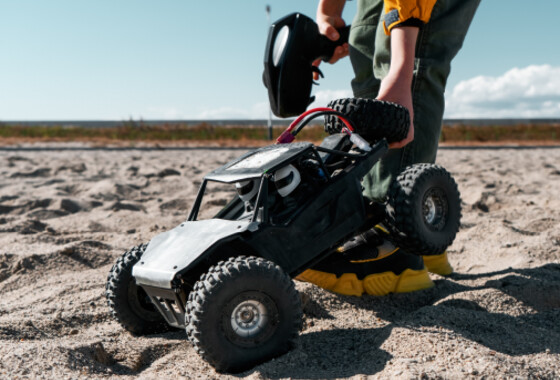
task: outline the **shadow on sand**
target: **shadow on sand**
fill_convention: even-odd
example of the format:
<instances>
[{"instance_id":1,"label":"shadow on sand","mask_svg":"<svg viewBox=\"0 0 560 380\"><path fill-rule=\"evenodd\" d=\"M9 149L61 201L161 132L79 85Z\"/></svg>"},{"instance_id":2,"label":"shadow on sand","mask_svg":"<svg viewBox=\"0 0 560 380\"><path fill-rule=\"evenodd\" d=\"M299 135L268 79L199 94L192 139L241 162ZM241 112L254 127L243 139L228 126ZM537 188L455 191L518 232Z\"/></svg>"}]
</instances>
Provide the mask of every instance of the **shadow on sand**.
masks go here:
<instances>
[{"instance_id":1,"label":"shadow on sand","mask_svg":"<svg viewBox=\"0 0 560 380\"><path fill-rule=\"evenodd\" d=\"M293 377L295 372L299 378L322 378L347 377L359 374L372 375L381 371L392 357L390 353L380 348L390 335L393 328L406 328L417 331L427 327L442 328L452 331L466 339L479 343L491 350L512 356L525 355L543 352L560 353L560 264L548 264L540 267L528 269L512 269L480 274L456 274L436 282L436 286L429 290L406 294L397 294L384 297L342 297L348 304L375 312L379 318L388 321L388 325L382 328L338 329L302 334L297 348L286 355L286 366L271 366L274 372L269 372L266 364L258 368L262 376L273 378ZM491 312L477 302L461 296L469 292L494 289L507 295L504 299L495 301L504 303L504 309L508 308L507 302L512 298L519 302L527 312L514 316L505 313ZM326 310L318 311L319 303L314 303L314 317L331 318ZM463 283L488 278L483 285L470 286ZM319 352L317 346L324 347Z\"/></svg>"}]
</instances>

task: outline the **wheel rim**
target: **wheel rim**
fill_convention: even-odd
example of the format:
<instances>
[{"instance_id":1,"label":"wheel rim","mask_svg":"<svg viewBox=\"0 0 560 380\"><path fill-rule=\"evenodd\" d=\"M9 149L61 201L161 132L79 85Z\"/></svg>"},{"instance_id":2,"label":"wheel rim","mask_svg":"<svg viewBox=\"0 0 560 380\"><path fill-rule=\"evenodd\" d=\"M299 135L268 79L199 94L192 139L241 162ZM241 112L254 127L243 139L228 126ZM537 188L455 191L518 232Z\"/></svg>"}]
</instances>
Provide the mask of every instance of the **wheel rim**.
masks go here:
<instances>
[{"instance_id":1,"label":"wheel rim","mask_svg":"<svg viewBox=\"0 0 560 380\"><path fill-rule=\"evenodd\" d=\"M264 329L268 322L268 315L266 307L261 302L254 300L248 300L240 303L233 311L231 317L231 326L235 333L242 337L247 338L258 335Z\"/></svg>"},{"instance_id":2,"label":"wheel rim","mask_svg":"<svg viewBox=\"0 0 560 380\"><path fill-rule=\"evenodd\" d=\"M439 188L430 188L425 195L422 204L422 213L425 224L432 230L437 231L441 231L446 224L448 215L448 205L447 198L443 190Z\"/></svg>"},{"instance_id":3,"label":"wheel rim","mask_svg":"<svg viewBox=\"0 0 560 380\"><path fill-rule=\"evenodd\" d=\"M222 325L228 339L233 343L239 346L248 348L257 347L267 341L276 332L278 321L278 308L272 298L262 292L252 291L248 291L237 295L230 301L224 311Z\"/></svg>"}]
</instances>

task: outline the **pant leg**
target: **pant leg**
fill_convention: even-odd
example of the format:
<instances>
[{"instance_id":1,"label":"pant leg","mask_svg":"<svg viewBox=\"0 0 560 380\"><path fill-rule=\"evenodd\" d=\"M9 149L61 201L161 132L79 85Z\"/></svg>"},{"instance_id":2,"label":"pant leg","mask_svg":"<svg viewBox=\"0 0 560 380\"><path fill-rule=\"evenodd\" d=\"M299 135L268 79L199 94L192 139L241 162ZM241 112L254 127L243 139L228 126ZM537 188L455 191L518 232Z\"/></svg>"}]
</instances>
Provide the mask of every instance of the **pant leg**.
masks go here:
<instances>
[{"instance_id":1,"label":"pant leg","mask_svg":"<svg viewBox=\"0 0 560 380\"><path fill-rule=\"evenodd\" d=\"M442 123L444 108L444 93L451 62L461 48L466 34L480 0L438 0L434 7L430 21L421 28L417 42L415 68L412 90L414 113L415 140L401 149L392 149L364 178L364 194L371 199L383 201L390 183L405 167L414 163L427 162L431 163L435 161ZM356 74L352 84L355 97L376 97L381 79L387 74L390 62L390 38L384 34L381 17L372 15L383 12L382 1L374 0L359 0L356 18L359 22L365 17L371 17L371 23L377 22L377 26L372 28L352 28L350 38L350 56ZM375 46L369 46L367 41L375 41ZM369 70L364 67L369 58Z\"/></svg>"},{"instance_id":2,"label":"pant leg","mask_svg":"<svg viewBox=\"0 0 560 380\"><path fill-rule=\"evenodd\" d=\"M377 45L375 41L378 29L383 31L382 22L382 17L384 4L382 0L358 0L357 11L351 26L349 38L349 53L355 76L351 83L353 91L355 97L368 98L376 98L380 85L380 77L375 75L373 71L373 59Z\"/></svg>"}]
</instances>

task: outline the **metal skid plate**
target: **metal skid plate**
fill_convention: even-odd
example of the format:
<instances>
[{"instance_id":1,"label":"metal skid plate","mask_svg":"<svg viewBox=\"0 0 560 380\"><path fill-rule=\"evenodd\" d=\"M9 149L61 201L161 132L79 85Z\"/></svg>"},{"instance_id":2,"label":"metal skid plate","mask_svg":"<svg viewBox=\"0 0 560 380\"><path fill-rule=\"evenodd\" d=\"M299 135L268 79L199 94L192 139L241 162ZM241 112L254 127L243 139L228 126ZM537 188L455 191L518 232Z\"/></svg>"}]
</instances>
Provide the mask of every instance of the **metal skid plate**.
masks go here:
<instances>
[{"instance_id":1,"label":"metal skid plate","mask_svg":"<svg viewBox=\"0 0 560 380\"><path fill-rule=\"evenodd\" d=\"M176 292L172 290L161 289L148 286L142 286L142 287L149 297L151 302L165 319L169 325L179 328L185 328L185 315L186 311L185 307L186 303L186 294L183 292Z\"/></svg>"}]
</instances>

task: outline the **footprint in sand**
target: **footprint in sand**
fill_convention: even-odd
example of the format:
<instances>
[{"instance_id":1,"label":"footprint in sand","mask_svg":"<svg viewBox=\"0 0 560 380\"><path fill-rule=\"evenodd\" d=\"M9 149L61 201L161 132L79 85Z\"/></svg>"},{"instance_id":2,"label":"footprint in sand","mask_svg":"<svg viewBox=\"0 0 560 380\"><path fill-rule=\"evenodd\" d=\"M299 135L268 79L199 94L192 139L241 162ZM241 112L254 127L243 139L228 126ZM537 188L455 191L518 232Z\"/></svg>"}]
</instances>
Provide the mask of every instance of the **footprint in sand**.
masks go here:
<instances>
[{"instance_id":1,"label":"footprint in sand","mask_svg":"<svg viewBox=\"0 0 560 380\"><path fill-rule=\"evenodd\" d=\"M64 165L57 168L56 173L57 174L60 172L65 171L69 171L75 173L80 174L86 171L87 169L86 165L83 163L78 163L76 164Z\"/></svg>"},{"instance_id":2,"label":"footprint in sand","mask_svg":"<svg viewBox=\"0 0 560 380\"><path fill-rule=\"evenodd\" d=\"M160 210L187 210L190 208L190 204L186 199L182 198L177 198L163 203L159 205Z\"/></svg>"},{"instance_id":3,"label":"footprint in sand","mask_svg":"<svg viewBox=\"0 0 560 380\"><path fill-rule=\"evenodd\" d=\"M51 172L51 168L39 168L30 172L16 172L10 175L10 178L31 178L42 177L46 177L50 176Z\"/></svg>"},{"instance_id":4,"label":"footprint in sand","mask_svg":"<svg viewBox=\"0 0 560 380\"><path fill-rule=\"evenodd\" d=\"M532 232L536 234L540 234L541 233L554 228L559 224L559 220L552 218L541 218L530 221L527 225L522 228L523 230Z\"/></svg>"}]
</instances>

